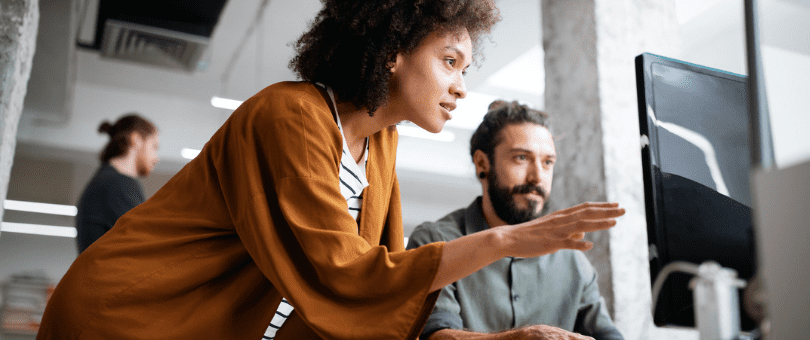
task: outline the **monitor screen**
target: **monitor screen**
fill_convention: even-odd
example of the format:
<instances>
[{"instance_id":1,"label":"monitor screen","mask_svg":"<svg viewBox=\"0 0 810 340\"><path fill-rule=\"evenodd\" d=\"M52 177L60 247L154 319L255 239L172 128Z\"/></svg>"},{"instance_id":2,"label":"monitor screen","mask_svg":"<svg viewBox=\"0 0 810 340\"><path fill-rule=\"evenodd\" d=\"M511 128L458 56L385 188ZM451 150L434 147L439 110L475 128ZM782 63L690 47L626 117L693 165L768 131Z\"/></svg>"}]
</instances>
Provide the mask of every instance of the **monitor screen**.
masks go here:
<instances>
[{"instance_id":1,"label":"monitor screen","mask_svg":"<svg viewBox=\"0 0 810 340\"><path fill-rule=\"evenodd\" d=\"M685 261L697 264L712 260L726 267L735 269L740 277L747 280L753 276L755 263L749 182L750 156L746 80L743 76L650 54L642 54L636 58L636 70L644 178L648 239L650 246L651 282L666 264L676 261ZM654 320L657 325L694 326L694 312L688 274L671 274L659 295ZM743 329L754 329L753 321L741 314Z\"/></svg>"}]
</instances>

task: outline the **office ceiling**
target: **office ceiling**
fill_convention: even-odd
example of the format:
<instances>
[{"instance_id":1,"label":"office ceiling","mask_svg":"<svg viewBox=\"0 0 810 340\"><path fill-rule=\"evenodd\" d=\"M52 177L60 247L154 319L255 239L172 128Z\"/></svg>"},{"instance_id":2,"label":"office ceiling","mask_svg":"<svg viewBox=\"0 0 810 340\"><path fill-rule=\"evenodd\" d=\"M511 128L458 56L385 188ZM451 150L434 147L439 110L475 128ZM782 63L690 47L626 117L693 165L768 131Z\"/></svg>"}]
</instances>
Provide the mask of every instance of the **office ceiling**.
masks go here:
<instances>
[{"instance_id":1,"label":"office ceiling","mask_svg":"<svg viewBox=\"0 0 810 340\"><path fill-rule=\"evenodd\" d=\"M113 120L128 112L138 112L155 122L161 134L160 160L155 175L144 181L147 192L153 192L188 161L180 156L183 148L200 149L232 111L211 107L210 98L216 96L244 100L269 84L296 78L286 65L292 56L290 44L302 34L321 6L317 0L205 0L199 8L208 7L200 16L211 29L181 32L206 37L209 47L199 60L200 66L192 70L105 57L95 47L97 22L86 18L98 18L99 4L117 0L43 1L37 47L23 115L18 129L18 155L43 159L47 162L73 162L73 182L62 196L48 196L50 203L72 204L96 163L96 155L108 139L95 131L102 120ZM519 99L543 107L544 79L542 61L540 0L498 0L503 18L483 46L484 60L469 70L466 80L468 89L475 94L462 101L445 129L455 137L449 142L402 136L397 162L403 197L408 212L405 223L410 228L422 221L435 219L452 210L465 205L480 191L467 150L471 127L476 126L475 118L493 98ZM672 57L737 73L745 73L741 2L728 0L678 0L675 4L681 28L684 54ZM767 32L766 41L777 41L786 50L810 56L806 37L810 31L810 0L770 0L776 10L768 10L768 21L784 24ZM167 15L185 3L198 3L180 0L136 2L128 0L127 4L155 8L160 23L179 21L178 17ZM137 17L147 17L153 12L143 11ZM76 40L86 47L76 47ZM806 39L789 39L798 35Z\"/></svg>"},{"instance_id":2,"label":"office ceiling","mask_svg":"<svg viewBox=\"0 0 810 340\"><path fill-rule=\"evenodd\" d=\"M113 120L127 112L139 112L155 122L161 133L161 158L175 170L186 161L179 154L183 148L199 149L231 112L210 107L211 96L244 100L269 84L296 78L287 65L293 54L290 44L300 36L322 5L319 0L207 0L190 9L186 0L159 1L75 0L73 19L62 19L63 23L41 26L40 39L29 86L29 93L18 136L22 142L44 146L95 152L103 146L105 138L94 131L103 119ZM542 81L540 41L539 0L511 0L498 2L505 20L497 25L491 40L484 42L484 60L468 72L467 86L472 92L483 88L488 95L478 99L480 106L496 96L524 100L542 106ZM100 51L106 26L94 18L126 20L208 38L208 48L200 59L200 66L189 70L107 57ZM447 173L464 172L469 160L465 158L468 129L451 128L447 129L457 137L454 143L463 154L449 157L465 165L437 171ZM64 14L66 7L42 9L42 20ZM498 79L509 77L509 73L519 75L528 86L521 86L516 80L498 83ZM46 105L39 103L59 95L66 99ZM79 42L78 46L65 46L72 37ZM58 62L54 62L53 55L67 55ZM528 67L514 67L517 60ZM62 76L63 80L55 83L54 76ZM418 148L426 143L414 141ZM48 65L48 72L39 72ZM449 158L438 154L440 160Z\"/></svg>"},{"instance_id":3,"label":"office ceiling","mask_svg":"<svg viewBox=\"0 0 810 340\"><path fill-rule=\"evenodd\" d=\"M296 79L286 65L292 56L290 44L300 36L322 5L319 0L207 0L203 1L165 0L132 1L110 0L73 0L72 6L53 6L67 1L41 1L42 19L48 25L40 25L40 34L24 113L20 123L19 140L29 144L95 153L107 140L94 131L103 119L112 120L127 112L136 111L156 122L161 132L161 157L168 172L179 168L185 161L179 154L183 148L199 149L231 112L211 107L210 98L216 96L244 100L264 87L275 82ZM540 5L538 0L499 0L498 4L504 18L484 45L484 58L479 67L471 69L466 79L469 91L485 95L465 100L480 106L495 97L525 100L543 108L543 80L540 26ZM207 38L208 46L193 69L175 68L107 57L97 50L105 26L95 18L126 20ZM738 1L720 0L680 0L675 4L682 27L684 50L707 50L706 42L728 39L739 46L744 38L741 31L742 8ZM402 148L414 148L408 154L423 155L429 149L436 157L418 157L430 160L431 164L405 159L402 163L444 174L469 175L472 170L465 150L471 124L453 124L470 115L460 108L446 130L456 136L452 143L403 138ZM804 32L810 31L810 0L770 0L778 4L781 12L772 15L787 15L790 28L807 27ZM810 45L797 43L793 38L791 49L810 49ZM799 8L804 10L788 12L786 8ZM705 64L711 66L712 58L706 58ZM780 43L789 44L792 39L783 39ZM729 69L743 74L745 69ZM775 30L764 33L779 36Z\"/></svg>"}]
</instances>

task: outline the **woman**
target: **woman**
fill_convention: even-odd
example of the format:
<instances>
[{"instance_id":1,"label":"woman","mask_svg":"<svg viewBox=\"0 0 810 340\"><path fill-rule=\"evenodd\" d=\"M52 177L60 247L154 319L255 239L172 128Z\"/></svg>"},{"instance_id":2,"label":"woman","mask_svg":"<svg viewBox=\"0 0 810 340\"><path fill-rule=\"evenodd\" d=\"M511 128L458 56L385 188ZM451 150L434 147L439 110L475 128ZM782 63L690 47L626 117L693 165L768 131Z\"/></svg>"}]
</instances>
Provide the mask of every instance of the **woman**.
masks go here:
<instances>
[{"instance_id":1,"label":"woman","mask_svg":"<svg viewBox=\"0 0 810 340\"><path fill-rule=\"evenodd\" d=\"M438 289L504 256L537 256L563 248L588 249L590 244L580 241L584 231L609 228L623 211L614 204L594 204L574 208L522 225L404 251L398 184L394 170L397 135L393 124L406 119L432 132L440 131L458 101L466 95L463 74L472 59L473 43L498 20L497 10L490 0L407 1L327 1L310 29L296 44L298 54L290 64L305 82L288 82L271 85L245 102L213 136L201 153L146 202L123 216L110 233L79 257L57 287L46 310L38 338L236 338L257 339L268 326L283 296L296 308L277 333L276 339L416 339L435 301Z\"/></svg>"}]
</instances>

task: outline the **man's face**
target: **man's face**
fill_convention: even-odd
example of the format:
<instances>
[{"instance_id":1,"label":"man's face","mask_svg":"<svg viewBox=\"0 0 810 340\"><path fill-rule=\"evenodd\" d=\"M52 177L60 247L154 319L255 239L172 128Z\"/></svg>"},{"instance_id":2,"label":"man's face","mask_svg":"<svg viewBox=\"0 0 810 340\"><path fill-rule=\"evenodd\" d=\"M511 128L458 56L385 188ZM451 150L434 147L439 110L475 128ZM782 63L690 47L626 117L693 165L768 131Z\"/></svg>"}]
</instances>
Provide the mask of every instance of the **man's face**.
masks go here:
<instances>
[{"instance_id":1,"label":"man's face","mask_svg":"<svg viewBox=\"0 0 810 340\"><path fill-rule=\"evenodd\" d=\"M142 139L140 150L136 150L137 154L136 161L136 169L140 177L146 177L151 173L159 159L158 155L159 145L159 139L158 132L154 132L154 133Z\"/></svg>"},{"instance_id":2,"label":"man's face","mask_svg":"<svg viewBox=\"0 0 810 340\"><path fill-rule=\"evenodd\" d=\"M516 124L507 126L500 132L501 141L495 148L488 177L487 189L492 206L499 218L508 224L516 224L528 221L541 216L541 212L550 192L556 155L555 147L551 134L545 127L531 123Z\"/></svg>"}]
</instances>

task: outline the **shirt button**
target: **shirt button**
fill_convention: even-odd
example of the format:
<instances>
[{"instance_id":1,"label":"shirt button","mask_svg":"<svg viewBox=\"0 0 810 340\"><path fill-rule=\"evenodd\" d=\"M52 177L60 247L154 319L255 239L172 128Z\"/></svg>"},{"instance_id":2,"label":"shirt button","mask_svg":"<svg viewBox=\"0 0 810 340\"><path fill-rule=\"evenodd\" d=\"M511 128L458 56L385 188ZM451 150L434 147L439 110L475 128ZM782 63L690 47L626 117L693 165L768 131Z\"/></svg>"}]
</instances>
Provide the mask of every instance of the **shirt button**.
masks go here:
<instances>
[{"instance_id":1,"label":"shirt button","mask_svg":"<svg viewBox=\"0 0 810 340\"><path fill-rule=\"evenodd\" d=\"M515 295L514 297L513 295L513 301L518 301L519 299L519 295Z\"/></svg>"}]
</instances>

